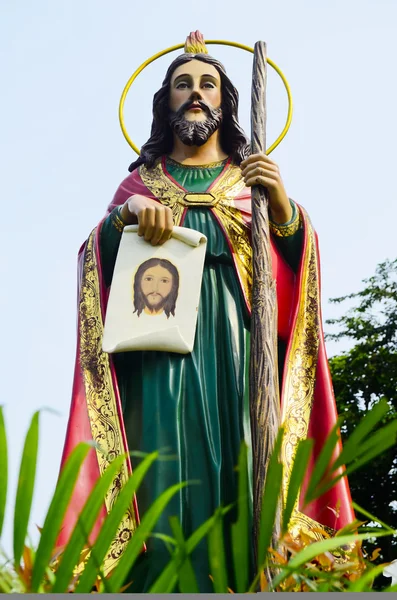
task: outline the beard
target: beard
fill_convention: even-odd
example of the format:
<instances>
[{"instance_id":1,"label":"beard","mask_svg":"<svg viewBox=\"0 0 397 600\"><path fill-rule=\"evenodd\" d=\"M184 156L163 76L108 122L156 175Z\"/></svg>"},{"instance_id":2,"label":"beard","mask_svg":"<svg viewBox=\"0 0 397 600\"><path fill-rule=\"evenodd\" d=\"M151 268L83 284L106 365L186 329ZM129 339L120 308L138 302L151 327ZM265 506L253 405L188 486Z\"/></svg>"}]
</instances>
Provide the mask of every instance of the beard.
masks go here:
<instances>
[{"instance_id":1,"label":"beard","mask_svg":"<svg viewBox=\"0 0 397 600\"><path fill-rule=\"evenodd\" d=\"M160 300L159 300L155 303L156 304L149 302L148 297L149 299L150 293L149 295L144 297L144 300L146 308L151 312L157 312L164 308L164 306L168 297L167 295L165 298L159 294L156 294L161 296Z\"/></svg>"},{"instance_id":2,"label":"beard","mask_svg":"<svg viewBox=\"0 0 397 600\"><path fill-rule=\"evenodd\" d=\"M169 117L169 122L172 129L182 143L188 146L201 146L205 144L211 136L221 125L223 116L221 108L215 109L211 109L208 105L201 101L195 101L202 109L206 113L207 117L205 121L198 122L185 120L185 112L192 103L192 100L188 100L177 112L172 112Z\"/></svg>"}]
</instances>

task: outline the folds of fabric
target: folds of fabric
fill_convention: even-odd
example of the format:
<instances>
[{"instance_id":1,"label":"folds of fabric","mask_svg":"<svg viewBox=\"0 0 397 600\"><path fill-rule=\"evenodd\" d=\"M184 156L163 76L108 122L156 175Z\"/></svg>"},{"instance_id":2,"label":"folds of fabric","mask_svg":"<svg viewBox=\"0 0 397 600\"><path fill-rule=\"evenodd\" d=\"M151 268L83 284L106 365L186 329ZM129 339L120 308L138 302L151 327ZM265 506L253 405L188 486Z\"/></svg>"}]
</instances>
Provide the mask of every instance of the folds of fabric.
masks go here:
<instances>
[{"instance_id":1,"label":"folds of fabric","mask_svg":"<svg viewBox=\"0 0 397 600\"><path fill-rule=\"evenodd\" d=\"M336 420L336 406L325 351L321 324L319 258L315 233L304 210L300 208L304 231L304 245L299 268L296 276L278 250L276 244L272 244L273 274L277 281L278 316L278 335L287 345L282 388L282 415L286 433L283 444L282 456L285 469L284 494L287 489L293 460L299 440L309 436L315 439L314 461ZM67 539L85 500L99 475L112 457L126 452L128 448L117 380L112 359L101 351L101 335L106 304L106 290L102 278L98 242L101 224L93 232L80 253L79 335L72 403L63 461L78 442L89 439L94 440L104 451L92 450L81 473L59 542L64 543ZM208 207L223 233L233 259L234 270L246 307L249 313L252 255L250 241L250 193L244 186L239 168L228 163L208 191L213 196L212 205ZM129 175L121 184L108 211L122 204L133 194L142 194L172 208L175 224L183 224L188 210L186 191L168 176L163 161L150 170L143 167ZM304 515L299 504L295 507L292 525L295 530L301 528L317 537L318 523L337 529L354 520L347 480L342 478L333 489L308 507ZM138 521L137 505L135 501L127 515L107 559L107 568L111 568L121 554ZM104 516L110 509L132 466L127 458L124 466L104 500L104 506L92 535L93 540Z\"/></svg>"}]
</instances>

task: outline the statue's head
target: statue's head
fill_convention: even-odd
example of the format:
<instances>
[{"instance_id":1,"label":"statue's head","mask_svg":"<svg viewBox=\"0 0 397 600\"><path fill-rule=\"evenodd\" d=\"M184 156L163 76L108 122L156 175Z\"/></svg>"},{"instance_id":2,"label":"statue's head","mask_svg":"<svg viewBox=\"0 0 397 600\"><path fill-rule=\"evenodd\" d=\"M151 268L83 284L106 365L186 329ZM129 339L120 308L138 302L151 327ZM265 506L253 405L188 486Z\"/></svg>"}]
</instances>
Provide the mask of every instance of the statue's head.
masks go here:
<instances>
[{"instance_id":1,"label":"statue's head","mask_svg":"<svg viewBox=\"0 0 397 600\"><path fill-rule=\"evenodd\" d=\"M237 165L249 155L249 142L238 121L238 92L228 77L223 64L203 51L196 53L191 51L187 52L185 47L185 53L174 60L168 69L161 88L153 97L153 119L150 138L142 147L140 157L129 167L130 172L142 163L151 168L158 157L171 153L173 148L174 135L178 136L185 145L202 146L215 131L219 129L221 148ZM198 50L206 50L203 46L198 45Z\"/></svg>"}]
</instances>

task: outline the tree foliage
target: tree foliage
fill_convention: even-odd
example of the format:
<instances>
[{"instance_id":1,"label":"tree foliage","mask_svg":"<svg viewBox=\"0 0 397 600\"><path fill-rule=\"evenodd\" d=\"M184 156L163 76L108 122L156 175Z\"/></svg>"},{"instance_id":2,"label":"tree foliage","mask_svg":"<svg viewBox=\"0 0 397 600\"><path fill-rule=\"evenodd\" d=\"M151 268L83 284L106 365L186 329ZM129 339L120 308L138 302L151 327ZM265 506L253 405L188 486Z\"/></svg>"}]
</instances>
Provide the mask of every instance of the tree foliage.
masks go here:
<instances>
[{"instance_id":1,"label":"tree foliage","mask_svg":"<svg viewBox=\"0 0 397 600\"><path fill-rule=\"evenodd\" d=\"M391 410L383 418L383 425L397 417L397 260L380 263L373 276L363 281L365 287L358 292L342 297L330 301L339 304L349 300L353 302L353 306L340 318L326 321L328 325L332 325L332 332L327 335L327 339L338 340L347 339L353 342L352 348L331 359L330 365L339 414L345 417L341 432L345 438L349 436L365 413L383 398L387 400ZM397 525L397 449L395 445L375 459L370 466L352 474L349 480L353 499L395 529ZM380 560L389 561L397 558L397 538L389 538L382 541ZM367 550L374 548L367 542Z\"/></svg>"}]
</instances>

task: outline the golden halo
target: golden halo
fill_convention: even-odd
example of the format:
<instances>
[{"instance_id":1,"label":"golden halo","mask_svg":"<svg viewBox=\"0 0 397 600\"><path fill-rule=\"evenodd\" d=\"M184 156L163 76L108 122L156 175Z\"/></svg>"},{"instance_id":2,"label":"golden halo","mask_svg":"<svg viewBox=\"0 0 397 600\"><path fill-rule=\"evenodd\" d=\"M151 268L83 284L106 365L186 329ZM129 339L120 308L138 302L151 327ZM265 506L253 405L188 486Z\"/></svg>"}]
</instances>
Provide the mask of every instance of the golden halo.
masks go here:
<instances>
[{"instance_id":1,"label":"golden halo","mask_svg":"<svg viewBox=\"0 0 397 600\"><path fill-rule=\"evenodd\" d=\"M125 100L128 92L132 84L140 73L150 64L161 57L176 50L184 48L184 44L179 44L170 47L154 55L145 61L132 75L128 81L122 93L119 105L119 121L124 137L133 150L139 155L140 151L130 137L125 126L123 113ZM267 63L275 70L282 80L286 90L288 98L288 112L286 122L283 131L271 146L265 151L268 156L280 143L288 132L292 119L292 112L293 108L292 101L292 97L289 85L284 75L278 66L267 57ZM224 45L234 47L253 53L254 49L248 46L235 42L223 40L206 40L205 44Z\"/></svg>"}]
</instances>

